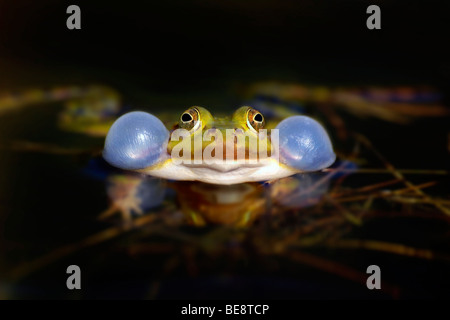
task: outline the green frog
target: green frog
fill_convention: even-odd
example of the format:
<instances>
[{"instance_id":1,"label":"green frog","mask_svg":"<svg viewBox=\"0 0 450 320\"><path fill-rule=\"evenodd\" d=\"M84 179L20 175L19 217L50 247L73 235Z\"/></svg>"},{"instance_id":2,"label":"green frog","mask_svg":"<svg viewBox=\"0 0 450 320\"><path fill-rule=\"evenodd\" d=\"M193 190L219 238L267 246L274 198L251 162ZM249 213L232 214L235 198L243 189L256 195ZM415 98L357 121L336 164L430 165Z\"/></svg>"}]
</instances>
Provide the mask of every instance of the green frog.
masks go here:
<instances>
[{"instance_id":1,"label":"green frog","mask_svg":"<svg viewBox=\"0 0 450 320\"><path fill-rule=\"evenodd\" d=\"M276 198L279 207L300 207L305 205L305 191L316 176L304 176L302 172L317 171L331 164L335 159L330 140L324 128L314 119L291 112L278 112L276 116L269 110L265 110L268 116L253 107L243 106L228 116L213 116L206 108L194 106L181 113L174 125L171 115L159 113L158 118L146 112L134 111L117 118L122 110L119 94L110 88L94 86L85 88L61 87L39 92L35 90L0 99L0 113L15 110L25 106L45 102L63 101L65 106L58 118L58 125L62 130L97 137L106 137L103 153L105 159L112 165L123 170L110 170L99 164L98 158L93 157L95 166L88 170L95 177L102 170L101 178L105 180L110 205L99 217L106 218L119 212L124 220L130 220L136 214L142 214L160 205L167 196L168 187L176 192L176 198L189 223L199 225L210 223L248 225L264 212L270 198ZM215 137L226 137L230 129L233 139L227 154L227 143ZM294 203L283 201L296 194ZM257 149L252 151L252 142L257 141ZM269 180L271 184L263 185L257 182ZM223 159L217 157L221 152ZM175 139L177 131L180 135Z\"/></svg>"},{"instance_id":2,"label":"green frog","mask_svg":"<svg viewBox=\"0 0 450 320\"><path fill-rule=\"evenodd\" d=\"M149 113L138 111L128 113L117 119L111 127L106 137L103 156L108 163L121 169L135 171L157 177L172 180L200 181L205 183L227 185L249 182L275 180L303 172L319 171L333 164L336 158L329 136L322 125L310 117L299 115L289 117L280 122L275 128L266 128L264 116L261 112L249 106L239 107L230 117L214 117L206 108L195 106L188 109L181 114L178 123L169 131L157 117Z\"/></svg>"}]
</instances>

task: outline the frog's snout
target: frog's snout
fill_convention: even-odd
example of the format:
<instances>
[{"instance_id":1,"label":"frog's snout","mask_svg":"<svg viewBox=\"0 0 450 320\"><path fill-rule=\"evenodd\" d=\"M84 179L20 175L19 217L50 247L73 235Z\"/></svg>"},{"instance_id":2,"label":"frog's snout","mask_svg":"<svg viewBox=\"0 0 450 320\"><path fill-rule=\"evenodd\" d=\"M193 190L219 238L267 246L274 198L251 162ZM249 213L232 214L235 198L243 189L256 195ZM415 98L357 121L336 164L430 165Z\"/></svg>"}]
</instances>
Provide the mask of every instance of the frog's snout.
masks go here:
<instances>
[{"instance_id":1,"label":"frog's snout","mask_svg":"<svg viewBox=\"0 0 450 320\"><path fill-rule=\"evenodd\" d=\"M161 121L153 115L145 112L135 111L126 114L117 119L110 128L106 138L103 153L103 157L107 162L116 167L127 170L134 170L146 168L158 162L162 154L167 152L167 145L169 137L169 132Z\"/></svg>"},{"instance_id":2,"label":"frog's snout","mask_svg":"<svg viewBox=\"0 0 450 320\"><path fill-rule=\"evenodd\" d=\"M333 164L336 158L330 139L326 131L320 123L313 119L306 116L292 116L280 122L276 128L279 129L279 150L280 162L299 170L304 171L315 171L323 169Z\"/></svg>"}]
</instances>

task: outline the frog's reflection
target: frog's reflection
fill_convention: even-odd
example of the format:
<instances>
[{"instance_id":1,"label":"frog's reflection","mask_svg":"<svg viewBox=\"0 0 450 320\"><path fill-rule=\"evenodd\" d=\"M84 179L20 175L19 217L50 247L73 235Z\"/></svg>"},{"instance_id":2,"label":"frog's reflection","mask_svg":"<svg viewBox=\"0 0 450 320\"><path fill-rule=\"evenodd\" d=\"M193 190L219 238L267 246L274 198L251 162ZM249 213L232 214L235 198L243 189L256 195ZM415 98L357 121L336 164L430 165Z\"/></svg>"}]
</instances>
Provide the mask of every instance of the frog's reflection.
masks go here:
<instances>
[{"instance_id":1,"label":"frog's reflection","mask_svg":"<svg viewBox=\"0 0 450 320\"><path fill-rule=\"evenodd\" d=\"M303 173L301 174L297 174L293 176L278 180L271 184L271 197L274 204L278 206L281 206L287 209L295 209L309 207L318 203L329 189L330 179L330 174L318 173Z\"/></svg>"},{"instance_id":2,"label":"frog's reflection","mask_svg":"<svg viewBox=\"0 0 450 320\"><path fill-rule=\"evenodd\" d=\"M225 186L221 185L214 185L203 183L181 182L173 183L173 187L176 191L178 203L188 222L195 225L217 224L243 226L251 223L265 211L266 201L264 188L261 184L250 183L238 184Z\"/></svg>"},{"instance_id":3,"label":"frog's reflection","mask_svg":"<svg viewBox=\"0 0 450 320\"><path fill-rule=\"evenodd\" d=\"M165 197L167 184L165 180L149 177L145 177L134 174L126 174L118 173L108 175L106 179L106 192L110 202L110 207L100 215L98 219L105 219L117 212L121 213L123 220L130 221L134 215L140 215L152 209L161 205Z\"/></svg>"},{"instance_id":4,"label":"frog's reflection","mask_svg":"<svg viewBox=\"0 0 450 320\"><path fill-rule=\"evenodd\" d=\"M312 206L319 202L328 189L329 185L329 176L318 173L311 173L299 174L269 183L247 183L231 185L216 185L197 182L177 181L170 182L157 178L125 173L109 175L107 182L107 194L111 202L111 207L102 214L102 219L116 212L121 212L124 220L130 220L134 214L143 214L163 205L165 199L176 203L179 209L183 214L187 224L202 226L212 224L240 226L250 225L263 214L268 212L275 213Z\"/></svg>"}]
</instances>

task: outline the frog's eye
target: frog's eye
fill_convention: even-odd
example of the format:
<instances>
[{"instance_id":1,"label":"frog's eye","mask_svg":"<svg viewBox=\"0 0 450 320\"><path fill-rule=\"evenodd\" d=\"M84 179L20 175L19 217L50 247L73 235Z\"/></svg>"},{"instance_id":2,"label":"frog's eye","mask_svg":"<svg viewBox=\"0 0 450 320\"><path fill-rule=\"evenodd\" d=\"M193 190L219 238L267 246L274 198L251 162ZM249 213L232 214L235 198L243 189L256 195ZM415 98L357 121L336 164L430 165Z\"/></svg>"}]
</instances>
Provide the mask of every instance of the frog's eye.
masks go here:
<instances>
[{"instance_id":1,"label":"frog's eye","mask_svg":"<svg viewBox=\"0 0 450 320\"><path fill-rule=\"evenodd\" d=\"M193 107L183 112L180 118L179 124L180 128L187 129L185 130L193 131L197 130L200 125L200 120L201 122L200 116L200 112L198 108L197 107Z\"/></svg>"},{"instance_id":2,"label":"frog's eye","mask_svg":"<svg viewBox=\"0 0 450 320\"><path fill-rule=\"evenodd\" d=\"M264 117L263 116L260 112L255 109L251 108L249 108L247 114L247 125L249 129L256 131L258 131L264 127L265 123Z\"/></svg>"}]
</instances>

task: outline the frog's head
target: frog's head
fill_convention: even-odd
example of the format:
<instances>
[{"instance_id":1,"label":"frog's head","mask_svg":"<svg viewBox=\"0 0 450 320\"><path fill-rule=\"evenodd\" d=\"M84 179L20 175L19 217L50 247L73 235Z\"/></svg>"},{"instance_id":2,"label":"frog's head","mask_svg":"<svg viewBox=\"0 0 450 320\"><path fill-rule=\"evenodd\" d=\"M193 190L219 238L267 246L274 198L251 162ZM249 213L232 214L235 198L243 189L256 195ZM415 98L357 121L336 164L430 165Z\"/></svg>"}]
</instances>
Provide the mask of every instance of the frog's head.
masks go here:
<instances>
[{"instance_id":1,"label":"frog's head","mask_svg":"<svg viewBox=\"0 0 450 320\"><path fill-rule=\"evenodd\" d=\"M253 181L262 181L282 178L299 172L316 171L327 167L335 161L335 157L330 140L325 130L317 121L305 116L292 116L280 122L276 128L269 130L264 128L265 124L264 116L258 111L246 106L236 110L232 116L227 118L214 118L209 111L201 107L192 107L182 113L178 122L169 132L160 120L151 114L143 112L131 112L120 117L111 127L106 138L103 156L111 165L127 170L132 170L163 178L175 180L195 180L217 184L232 184Z\"/></svg>"},{"instance_id":2,"label":"frog's head","mask_svg":"<svg viewBox=\"0 0 450 320\"><path fill-rule=\"evenodd\" d=\"M263 155L262 151L259 155L257 149L252 149L252 144L257 147L258 145L263 146L259 141L265 142L264 146L270 155L271 147L271 141L267 136L267 130L264 130L265 121L263 115L258 111L250 107L242 107L235 111L231 117L213 117L207 109L196 106L190 108L181 114L179 121L173 128L168 146L168 153L172 155L172 159L177 156L186 164L206 166L219 171L229 171L254 158L255 162L259 159L267 158L267 152Z\"/></svg>"}]
</instances>

